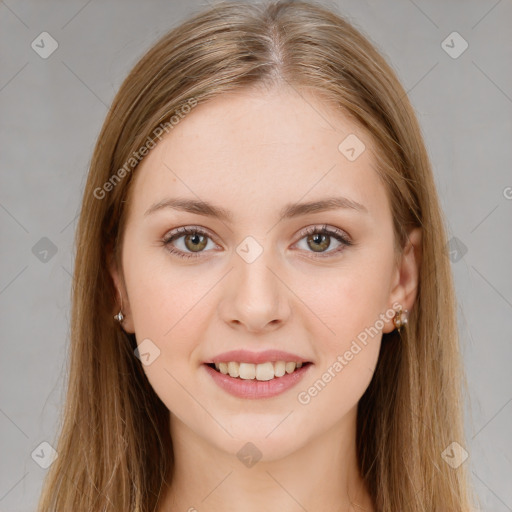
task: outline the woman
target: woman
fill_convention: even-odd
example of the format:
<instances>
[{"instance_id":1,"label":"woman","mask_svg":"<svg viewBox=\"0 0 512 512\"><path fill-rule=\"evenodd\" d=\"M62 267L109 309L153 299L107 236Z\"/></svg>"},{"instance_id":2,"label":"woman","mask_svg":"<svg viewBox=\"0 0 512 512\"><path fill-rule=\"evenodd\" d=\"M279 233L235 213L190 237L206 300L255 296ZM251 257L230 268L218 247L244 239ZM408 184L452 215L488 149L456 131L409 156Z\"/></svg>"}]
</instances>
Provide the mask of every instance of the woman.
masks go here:
<instances>
[{"instance_id":1,"label":"woman","mask_svg":"<svg viewBox=\"0 0 512 512\"><path fill-rule=\"evenodd\" d=\"M39 511L227 511L468 511L472 500L465 468L461 389L462 378L450 263L444 252L445 230L431 169L415 114L395 74L371 44L339 15L311 2L281 2L262 4L219 3L195 15L165 36L145 54L123 83L108 114L93 155L78 226L73 297L70 375L67 401L57 451L40 503Z\"/></svg>"}]
</instances>

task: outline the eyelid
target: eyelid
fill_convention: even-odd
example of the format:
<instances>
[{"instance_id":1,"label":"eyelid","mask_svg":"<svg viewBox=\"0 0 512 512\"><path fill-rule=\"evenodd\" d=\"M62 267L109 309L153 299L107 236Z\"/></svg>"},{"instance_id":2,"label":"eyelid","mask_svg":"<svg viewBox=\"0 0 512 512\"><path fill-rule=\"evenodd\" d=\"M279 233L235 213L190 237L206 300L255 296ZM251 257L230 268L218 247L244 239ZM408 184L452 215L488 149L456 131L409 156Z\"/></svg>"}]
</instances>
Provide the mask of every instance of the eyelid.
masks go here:
<instances>
[{"instance_id":1,"label":"eyelid","mask_svg":"<svg viewBox=\"0 0 512 512\"><path fill-rule=\"evenodd\" d=\"M300 232L301 239L300 237L299 241L305 236L315 233L325 231L327 235L333 236L335 235L339 237L348 245L352 245L353 243L351 238L349 234L345 231L339 228L325 224L317 225L319 224L316 224L305 227Z\"/></svg>"}]
</instances>

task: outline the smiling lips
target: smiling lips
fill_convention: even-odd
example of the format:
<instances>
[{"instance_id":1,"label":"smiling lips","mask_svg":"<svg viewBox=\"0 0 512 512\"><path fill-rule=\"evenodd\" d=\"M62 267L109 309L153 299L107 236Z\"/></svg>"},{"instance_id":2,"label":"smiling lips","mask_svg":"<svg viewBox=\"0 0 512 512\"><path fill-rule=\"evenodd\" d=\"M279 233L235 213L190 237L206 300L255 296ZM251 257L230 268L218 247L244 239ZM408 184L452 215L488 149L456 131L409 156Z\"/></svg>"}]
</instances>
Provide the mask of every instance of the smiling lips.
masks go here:
<instances>
[{"instance_id":1,"label":"smiling lips","mask_svg":"<svg viewBox=\"0 0 512 512\"><path fill-rule=\"evenodd\" d=\"M217 356L205 363L205 367L216 383L223 389L233 395L242 398L265 398L274 396L285 391L297 383L312 364L300 356L291 353L275 350L270 350L259 352L252 352L244 350L237 350L224 353Z\"/></svg>"},{"instance_id":2,"label":"smiling lips","mask_svg":"<svg viewBox=\"0 0 512 512\"><path fill-rule=\"evenodd\" d=\"M298 355L278 350L269 350L257 352L252 352L245 350L236 350L223 353L213 358L207 364L221 373L236 378L247 380L256 379L260 381L266 381L292 373L297 369L308 362Z\"/></svg>"}]
</instances>

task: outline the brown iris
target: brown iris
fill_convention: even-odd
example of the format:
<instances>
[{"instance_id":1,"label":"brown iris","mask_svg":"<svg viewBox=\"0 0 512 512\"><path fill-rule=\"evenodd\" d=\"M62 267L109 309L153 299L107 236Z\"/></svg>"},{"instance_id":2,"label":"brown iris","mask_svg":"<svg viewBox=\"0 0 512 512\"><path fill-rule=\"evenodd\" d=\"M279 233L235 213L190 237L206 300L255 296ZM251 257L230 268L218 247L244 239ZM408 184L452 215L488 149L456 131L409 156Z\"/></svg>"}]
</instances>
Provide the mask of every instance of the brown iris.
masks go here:
<instances>
[{"instance_id":1,"label":"brown iris","mask_svg":"<svg viewBox=\"0 0 512 512\"><path fill-rule=\"evenodd\" d=\"M321 252L329 247L330 243L330 236L321 233L317 233L307 237L307 242L310 247L316 252ZM314 241L314 245L310 245L309 241ZM321 250L316 250L319 248Z\"/></svg>"},{"instance_id":2,"label":"brown iris","mask_svg":"<svg viewBox=\"0 0 512 512\"><path fill-rule=\"evenodd\" d=\"M194 234L189 234L184 237L184 241L187 248L193 252L198 252L204 249L207 244L207 237L203 235L196 233L192 233Z\"/></svg>"}]
</instances>

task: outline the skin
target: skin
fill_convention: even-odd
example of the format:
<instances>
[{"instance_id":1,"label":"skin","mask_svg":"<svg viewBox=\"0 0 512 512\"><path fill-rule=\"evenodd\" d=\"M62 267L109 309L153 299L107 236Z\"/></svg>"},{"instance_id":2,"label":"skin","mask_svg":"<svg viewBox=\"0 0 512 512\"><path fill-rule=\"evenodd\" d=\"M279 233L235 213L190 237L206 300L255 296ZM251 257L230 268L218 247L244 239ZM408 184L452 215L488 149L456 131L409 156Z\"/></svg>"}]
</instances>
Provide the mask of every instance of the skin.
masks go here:
<instances>
[{"instance_id":1,"label":"skin","mask_svg":"<svg viewBox=\"0 0 512 512\"><path fill-rule=\"evenodd\" d=\"M111 274L123 301L124 329L136 334L138 344L148 337L160 350L160 356L143 369L156 392L169 409L176 473L159 512L188 510L269 512L375 510L358 472L355 447L357 403L371 381L383 334L396 328L388 317L379 333L307 404L300 404L296 396L317 381L358 336L398 303L410 311L416 298L421 230L412 230L398 266L394 259L392 217L385 189L376 172L371 138L348 117L336 112L312 94L284 87L270 90L259 89L223 95L196 107L150 152L137 169L122 250L122 269L110 264ZM216 386L202 363L215 355L237 348L258 351L275 348L295 353L314 363L307 377L293 388L273 398L255 400L235 398ZM345 209L311 213L292 219L280 219L278 213L286 203L311 201L341 194L366 206L368 213ZM209 201L232 212L233 222L166 208L145 216L146 209L166 197L179 197ZM194 243L182 236L171 243L177 250L198 255L188 260L171 254L162 241L174 228L199 225L212 234L202 252L193 252ZM303 233L304 227L325 225L341 229L354 244L334 253L341 245L333 236L320 253ZM355 134L367 148L355 161L349 161L337 148L348 134ZM235 250L248 235L255 239L264 252L249 264ZM261 459L249 469L235 456L249 441L262 453Z\"/></svg>"}]
</instances>

